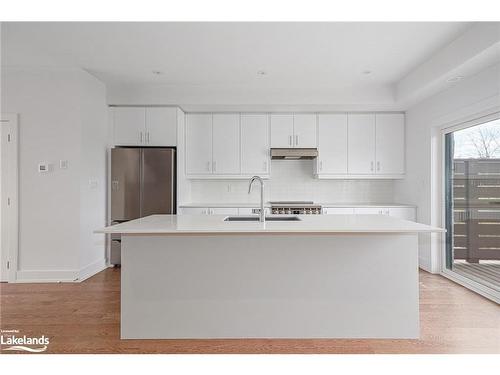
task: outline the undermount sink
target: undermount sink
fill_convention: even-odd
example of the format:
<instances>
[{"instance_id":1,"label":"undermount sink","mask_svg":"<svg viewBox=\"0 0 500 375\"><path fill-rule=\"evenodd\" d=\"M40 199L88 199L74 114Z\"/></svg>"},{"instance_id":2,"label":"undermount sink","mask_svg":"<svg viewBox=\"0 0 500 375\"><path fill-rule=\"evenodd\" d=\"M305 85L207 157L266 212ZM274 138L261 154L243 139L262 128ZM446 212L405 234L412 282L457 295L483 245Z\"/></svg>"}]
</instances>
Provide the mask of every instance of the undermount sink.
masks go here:
<instances>
[{"instance_id":1,"label":"undermount sink","mask_svg":"<svg viewBox=\"0 0 500 375\"><path fill-rule=\"evenodd\" d=\"M224 219L224 221L228 221L233 222L231 221L240 222L253 221L257 222L260 220L259 216L229 216ZM266 216L265 220L268 221L300 221L301 219L297 216Z\"/></svg>"}]
</instances>

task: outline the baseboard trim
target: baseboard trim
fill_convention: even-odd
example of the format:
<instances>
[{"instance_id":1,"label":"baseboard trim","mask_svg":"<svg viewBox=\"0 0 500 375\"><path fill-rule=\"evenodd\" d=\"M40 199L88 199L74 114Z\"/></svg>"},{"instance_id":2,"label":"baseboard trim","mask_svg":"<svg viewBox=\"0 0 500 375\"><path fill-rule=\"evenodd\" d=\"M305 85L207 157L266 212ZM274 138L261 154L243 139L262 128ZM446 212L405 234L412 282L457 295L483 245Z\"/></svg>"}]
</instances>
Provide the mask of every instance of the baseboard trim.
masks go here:
<instances>
[{"instance_id":1,"label":"baseboard trim","mask_svg":"<svg viewBox=\"0 0 500 375\"><path fill-rule=\"evenodd\" d=\"M46 283L69 282L77 282L78 276L78 270L20 270L16 272L16 283Z\"/></svg>"},{"instance_id":2,"label":"baseboard trim","mask_svg":"<svg viewBox=\"0 0 500 375\"><path fill-rule=\"evenodd\" d=\"M431 267L429 263L430 263L427 259L423 258L419 258L419 268L420 268L427 272L432 273L433 273Z\"/></svg>"},{"instance_id":3,"label":"baseboard trim","mask_svg":"<svg viewBox=\"0 0 500 375\"><path fill-rule=\"evenodd\" d=\"M93 276L108 267L105 258L96 261L84 267L79 271L77 280L75 281L79 282L83 281Z\"/></svg>"}]
</instances>

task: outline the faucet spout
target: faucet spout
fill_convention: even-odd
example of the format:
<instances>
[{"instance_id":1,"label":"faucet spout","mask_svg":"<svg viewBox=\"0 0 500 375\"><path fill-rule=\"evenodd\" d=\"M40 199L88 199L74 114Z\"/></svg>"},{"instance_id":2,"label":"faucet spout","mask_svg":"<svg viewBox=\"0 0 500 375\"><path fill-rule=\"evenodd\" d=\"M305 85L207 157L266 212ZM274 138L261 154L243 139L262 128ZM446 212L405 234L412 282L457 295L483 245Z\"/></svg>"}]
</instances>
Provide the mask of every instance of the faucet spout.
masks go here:
<instances>
[{"instance_id":1,"label":"faucet spout","mask_svg":"<svg viewBox=\"0 0 500 375\"><path fill-rule=\"evenodd\" d=\"M250 194L251 193L252 185L254 181L259 181L261 189L260 190L260 222L265 222L264 198L264 182L262 178L258 176L253 176L250 181L249 183L248 194Z\"/></svg>"}]
</instances>

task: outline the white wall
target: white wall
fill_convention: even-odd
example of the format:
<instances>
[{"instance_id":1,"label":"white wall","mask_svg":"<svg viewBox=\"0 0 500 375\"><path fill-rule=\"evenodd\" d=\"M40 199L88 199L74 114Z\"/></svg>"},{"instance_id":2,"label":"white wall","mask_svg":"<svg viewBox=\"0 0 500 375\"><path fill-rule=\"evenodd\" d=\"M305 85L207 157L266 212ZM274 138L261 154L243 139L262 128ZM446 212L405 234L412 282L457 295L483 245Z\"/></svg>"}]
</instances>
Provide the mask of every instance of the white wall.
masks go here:
<instances>
[{"instance_id":1,"label":"white wall","mask_svg":"<svg viewBox=\"0 0 500 375\"><path fill-rule=\"evenodd\" d=\"M321 180L313 177L313 160L292 161L286 160L273 160L271 164L271 178L265 181L265 200L310 200L321 203L336 202L340 203L361 202L373 203L380 202L393 202L393 180ZM248 180L191 180L191 202L196 203L206 202L245 203L259 202L259 189L253 189L252 193L248 195Z\"/></svg>"},{"instance_id":2,"label":"white wall","mask_svg":"<svg viewBox=\"0 0 500 375\"><path fill-rule=\"evenodd\" d=\"M104 246L102 238L93 234L91 230L104 225L105 193L105 164L104 160L107 125L104 84L80 69L8 68L2 67L2 112L19 113L20 148L19 173L20 232L18 276L19 280L73 280L80 277L84 268L90 264L104 264ZM54 169L48 173L38 174L37 167L39 162L51 162ZM98 181L98 189L89 190L89 178ZM59 160L68 160L69 169L59 169Z\"/></svg>"},{"instance_id":3,"label":"white wall","mask_svg":"<svg viewBox=\"0 0 500 375\"><path fill-rule=\"evenodd\" d=\"M405 180L396 182L394 190L396 200L417 205L418 209L418 222L442 226L439 200L440 184L439 166L441 162L438 147L439 138L436 131L447 124L470 119L471 117L483 115L490 111L498 110L500 103L500 65L494 65L473 76L468 77L409 109L406 114L407 173ZM421 267L432 272L439 272L440 266L439 260L442 243L442 238L422 235L420 239L419 254Z\"/></svg>"}]
</instances>

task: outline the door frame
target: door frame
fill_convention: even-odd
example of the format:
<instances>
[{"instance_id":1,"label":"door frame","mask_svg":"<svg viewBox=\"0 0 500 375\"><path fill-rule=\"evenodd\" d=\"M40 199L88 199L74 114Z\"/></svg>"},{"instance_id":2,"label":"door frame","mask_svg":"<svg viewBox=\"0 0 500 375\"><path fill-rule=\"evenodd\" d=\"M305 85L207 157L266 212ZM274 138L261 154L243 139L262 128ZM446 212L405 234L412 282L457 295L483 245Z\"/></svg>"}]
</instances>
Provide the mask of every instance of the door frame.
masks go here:
<instances>
[{"instance_id":1,"label":"door frame","mask_svg":"<svg viewBox=\"0 0 500 375\"><path fill-rule=\"evenodd\" d=\"M18 151L19 147L19 142L18 115L11 113L2 113L0 119L1 124L2 140L4 136L8 137L6 156L5 165L3 159L1 168L2 180L1 214L2 218L1 224L2 238L5 234L6 240L2 239L1 247L6 244L9 264L8 282L16 282L18 263L19 227L19 214L18 193L19 185L18 181L19 177ZM10 197L10 205L8 199Z\"/></svg>"},{"instance_id":2,"label":"door frame","mask_svg":"<svg viewBox=\"0 0 500 375\"><path fill-rule=\"evenodd\" d=\"M445 169L446 157L445 136L450 133L478 125L483 123L500 119L500 106L485 113L478 114L472 117L444 125L440 129L440 174L441 178L440 185L441 203L440 207L441 211L441 221L444 225L446 221L446 210L445 206L446 198L446 182ZM500 304L500 294L491 288L475 281L467 278L451 270L446 267L446 241L442 241L440 256L440 274L445 277L493 301Z\"/></svg>"}]
</instances>

